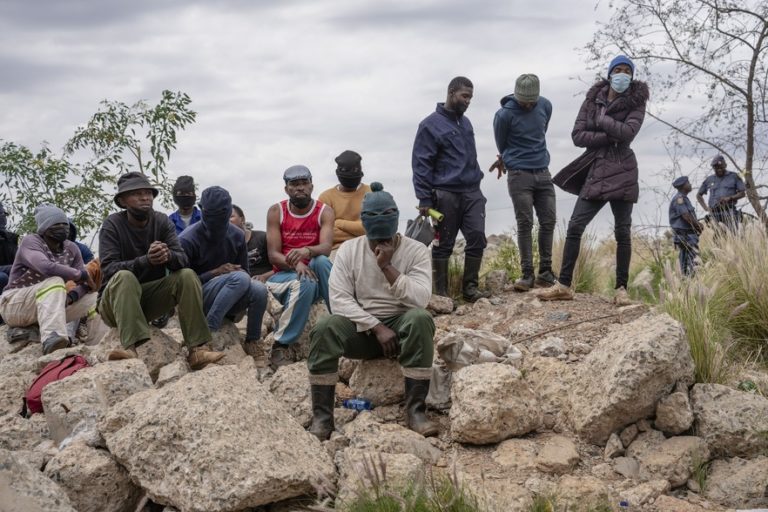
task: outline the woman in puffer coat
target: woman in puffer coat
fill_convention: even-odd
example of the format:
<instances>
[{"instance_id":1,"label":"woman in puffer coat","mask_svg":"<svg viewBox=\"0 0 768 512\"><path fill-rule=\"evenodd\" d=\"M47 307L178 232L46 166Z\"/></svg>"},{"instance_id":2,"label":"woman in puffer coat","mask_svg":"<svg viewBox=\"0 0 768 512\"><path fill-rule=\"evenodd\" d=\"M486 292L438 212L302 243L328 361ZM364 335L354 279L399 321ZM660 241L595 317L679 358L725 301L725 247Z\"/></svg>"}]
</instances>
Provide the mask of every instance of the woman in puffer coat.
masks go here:
<instances>
[{"instance_id":1,"label":"woman in puffer coat","mask_svg":"<svg viewBox=\"0 0 768 512\"><path fill-rule=\"evenodd\" d=\"M579 111L572 133L572 140L576 146L587 148L586 152L560 172L553 181L564 189L579 195L569 222L558 284L539 293L542 300L572 300L574 295L571 285L574 269L579 253L581 238L586 227L603 207L609 203L613 214L617 246L616 263L616 291L613 303L625 306L631 302L626 290L631 256L631 213L639 195L637 161L630 145L642 126L649 93L647 84L634 79L634 64L628 57L621 55L612 60L608 69L608 79L603 79L591 87Z\"/></svg>"}]
</instances>

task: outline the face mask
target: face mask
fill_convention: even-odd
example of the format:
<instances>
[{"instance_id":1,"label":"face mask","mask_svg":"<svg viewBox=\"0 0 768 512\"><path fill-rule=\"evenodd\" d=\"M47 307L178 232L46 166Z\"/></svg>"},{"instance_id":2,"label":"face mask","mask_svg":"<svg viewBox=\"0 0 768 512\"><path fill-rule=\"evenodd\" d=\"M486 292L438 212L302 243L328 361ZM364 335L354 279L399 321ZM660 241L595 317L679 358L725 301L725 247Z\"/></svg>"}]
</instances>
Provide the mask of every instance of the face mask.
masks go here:
<instances>
[{"instance_id":1,"label":"face mask","mask_svg":"<svg viewBox=\"0 0 768 512\"><path fill-rule=\"evenodd\" d=\"M298 209L302 209L306 208L310 205L311 201L311 197L307 196L303 197L299 197L295 198L294 197L288 198L291 204Z\"/></svg>"},{"instance_id":2,"label":"face mask","mask_svg":"<svg viewBox=\"0 0 768 512\"><path fill-rule=\"evenodd\" d=\"M338 176L339 183L345 188L352 189L356 189L360 185L362 177L354 177Z\"/></svg>"},{"instance_id":3,"label":"face mask","mask_svg":"<svg viewBox=\"0 0 768 512\"><path fill-rule=\"evenodd\" d=\"M196 196L173 196L174 203L180 208L190 208L194 206L196 200Z\"/></svg>"},{"instance_id":4,"label":"face mask","mask_svg":"<svg viewBox=\"0 0 768 512\"><path fill-rule=\"evenodd\" d=\"M629 75L624 73L613 73L610 78L611 87L614 91L618 93L622 93L627 90L633 78Z\"/></svg>"},{"instance_id":5,"label":"face mask","mask_svg":"<svg viewBox=\"0 0 768 512\"><path fill-rule=\"evenodd\" d=\"M62 228L50 228L46 231L46 235L54 240L59 243L61 243L68 238L69 230L66 226Z\"/></svg>"},{"instance_id":6,"label":"face mask","mask_svg":"<svg viewBox=\"0 0 768 512\"><path fill-rule=\"evenodd\" d=\"M126 209L130 214L133 217L140 222L146 221L149 217L152 211L153 210L145 210L138 208L132 208L130 207Z\"/></svg>"}]
</instances>

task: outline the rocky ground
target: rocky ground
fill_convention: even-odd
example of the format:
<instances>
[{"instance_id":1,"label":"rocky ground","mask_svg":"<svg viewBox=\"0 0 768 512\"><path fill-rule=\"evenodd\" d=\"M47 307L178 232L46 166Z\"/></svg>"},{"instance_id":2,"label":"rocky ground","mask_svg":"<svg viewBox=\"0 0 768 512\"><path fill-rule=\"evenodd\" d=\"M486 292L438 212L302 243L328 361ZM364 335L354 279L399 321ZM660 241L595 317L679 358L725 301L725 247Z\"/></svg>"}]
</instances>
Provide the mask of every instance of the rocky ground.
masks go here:
<instances>
[{"instance_id":1,"label":"rocky ground","mask_svg":"<svg viewBox=\"0 0 768 512\"><path fill-rule=\"evenodd\" d=\"M560 505L574 511L589 503L629 501L632 511L694 511L768 507L768 375L754 370L748 377L758 388L750 393L733 386L693 383L693 366L682 330L674 319L641 305L616 309L608 298L579 294L574 302L540 303L533 294L514 294L500 275L488 276L494 297L452 310L451 303L434 296L430 308L435 312L437 352L446 358L433 369L443 386L432 389L430 415L442 425L439 437L426 439L404 428L402 376L392 361L343 361L338 397L365 396L377 405L371 413L336 409L337 434L323 444L304 431L311 418L306 365L300 361L271 374L241 349L239 328L230 324L216 336L215 345L228 353L222 364L191 373L186 365L177 323L153 332L152 340L139 349L140 360L104 362L107 352L117 344L116 334L94 319L85 344L43 357L39 346L13 347L0 335L0 511L295 511L323 496L335 496L339 504L355 496L356 489L375 480L376 468L386 467L387 482L412 482L430 474L450 474L477 496L487 510L527 511L534 494L556 495ZM68 353L83 354L94 366L47 387L43 394L44 413L25 419L17 415L24 392L43 365ZM299 352L306 354L306 335Z\"/></svg>"}]
</instances>

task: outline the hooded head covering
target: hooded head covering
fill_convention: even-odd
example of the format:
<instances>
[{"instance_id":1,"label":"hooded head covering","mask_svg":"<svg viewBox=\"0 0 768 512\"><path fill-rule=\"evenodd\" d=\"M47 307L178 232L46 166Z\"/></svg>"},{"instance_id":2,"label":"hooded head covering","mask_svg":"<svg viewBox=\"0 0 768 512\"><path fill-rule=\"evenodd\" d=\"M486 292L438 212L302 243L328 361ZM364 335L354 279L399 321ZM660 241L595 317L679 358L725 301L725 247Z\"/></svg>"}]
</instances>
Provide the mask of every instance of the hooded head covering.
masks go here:
<instances>
[{"instance_id":1,"label":"hooded head covering","mask_svg":"<svg viewBox=\"0 0 768 512\"><path fill-rule=\"evenodd\" d=\"M37 224L37 233L42 235L46 231L52 226L56 224L69 224L66 214L60 208L50 205L41 205L36 208L34 216Z\"/></svg>"},{"instance_id":2,"label":"hooded head covering","mask_svg":"<svg viewBox=\"0 0 768 512\"><path fill-rule=\"evenodd\" d=\"M353 189L360 185L363 175L361 164L361 156L355 152L350 150L346 150L334 159L337 164L336 174L340 184L346 188Z\"/></svg>"},{"instance_id":3,"label":"hooded head covering","mask_svg":"<svg viewBox=\"0 0 768 512\"><path fill-rule=\"evenodd\" d=\"M228 191L218 186L213 186L204 190L201 196L200 204L202 217L200 222L210 238L223 240L229 225L229 221L232 211L232 202L231 197Z\"/></svg>"},{"instance_id":4,"label":"hooded head covering","mask_svg":"<svg viewBox=\"0 0 768 512\"><path fill-rule=\"evenodd\" d=\"M377 181L370 184L372 190L364 196L361 209L361 220L366 233L367 238L371 240L380 240L391 239L397 232L399 217L399 211L395 202L391 194L383 190L383 185Z\"/></svg>"}]
</instances>

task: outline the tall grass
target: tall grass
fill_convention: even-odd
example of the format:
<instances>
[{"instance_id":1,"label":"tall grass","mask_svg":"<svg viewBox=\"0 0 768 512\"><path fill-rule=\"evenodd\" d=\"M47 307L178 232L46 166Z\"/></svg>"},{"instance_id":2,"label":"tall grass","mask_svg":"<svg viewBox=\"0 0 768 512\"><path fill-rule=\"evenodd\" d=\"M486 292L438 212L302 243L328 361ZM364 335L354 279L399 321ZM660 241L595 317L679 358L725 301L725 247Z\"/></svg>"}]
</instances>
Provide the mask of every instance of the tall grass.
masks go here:
<instances>
[{"instance_id":1,"label":"tall grass","mask_svg":"<svg viewBox=\"0 0 768 512\"><path fill-rule=\"evenodd\" d=\"M596 236L592 233L584 233L581 239L580 252L575 267L572 279L571 286L576 292L585 293L595 293L604 289L606 281L605 276L605 269L601 265L601 258L598 257L598 246L596 242ZM565 243L565 239L561 232L556 238L553 244L553 268L559 276L562 263L563 250Z\"/></svg>"}]
</instances>

